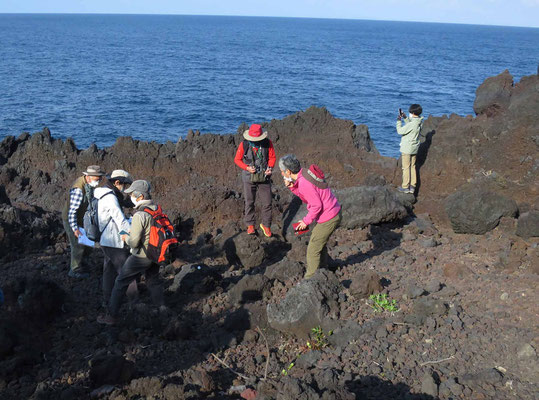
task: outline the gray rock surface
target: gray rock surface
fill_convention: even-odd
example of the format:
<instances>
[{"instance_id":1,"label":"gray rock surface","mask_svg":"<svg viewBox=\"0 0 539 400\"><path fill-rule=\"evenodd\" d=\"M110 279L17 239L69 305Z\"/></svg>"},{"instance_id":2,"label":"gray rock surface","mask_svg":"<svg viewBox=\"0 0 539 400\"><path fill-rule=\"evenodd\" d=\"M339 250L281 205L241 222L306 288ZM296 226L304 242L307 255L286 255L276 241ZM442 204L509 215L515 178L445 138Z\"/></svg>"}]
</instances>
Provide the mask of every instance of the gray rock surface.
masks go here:
<instances>
[{"instance_id":1,"label":"gray rock surface","mask_svg":"<svg viewBox=\"0 0 539 400\"><path fill-rule=\"evenodd\" d=\"M343 220L341 226L348 229L362 228L370 224L375 224L385 222L397 221L406 217L408 213L404 205L397 197L395 192L384 186L360 186L334 191L343 209Z\"/></svg>"},{"instance_id":2,"label":"gray rock surface","mask_svg":"<svg viewBox=\"0 0 539 400\"><path fill-rule=\"evenodd\" d=\"M509 106L513 84L513 76L506 70L497 76L487 78L476 90L476 98L473 107L476 114L491 113L507 108Z\"/></svg>"},{"instance_id":3,"label":"gray rock surface","mask_svg":"<svg viewBox=\"0 0 539 400\"><path fill-rule=\"evenodd\" d=\"M246 275L236 284L233 287L228 293L229 301L232 304L236 305L263 299L263 294L271 288L270 281L266 276L258 274L259 275Z\"/></svg>"},{"instance_id":4,"label":"gray rock surface","mask_svg":"<svg viewBox=\"0 0 539 400\"><path fill-rule=\"evenodd\" d=\"M539 237L539 211L535 210L530 211L520 215L517 221L516 235L527 238L528 237Z\"/></svg>"},{"instance_id":5,"label":"gray rock surface","mask_svg":"<svg viewBox=\"0 0 539 400\"><path fill-rule=\"evenodd\" d=\"M337 301L341 286L333 273L325 270L320 270L310 279L301 281L287 293L286 297L278 303L270 303L267 307L267 314L269 325L273 328L281 332L290 333L303 338L308 338L312 328L318 326L337 309Z\"/></svg>"},{"instance_id":6,"label":"gray rock surface","mask_svg":"<svg viewBox=\"0 0 539 400\"><path fill-rule=\"evenodd\" d=\"M483 234L495 228L498 224L501 217L516 217L518 210L516 202L497 193L477 188L462 190L448 196L445 202L445 209L450 220L454 232L460 233Z\"/></svg>"}]
</instances>

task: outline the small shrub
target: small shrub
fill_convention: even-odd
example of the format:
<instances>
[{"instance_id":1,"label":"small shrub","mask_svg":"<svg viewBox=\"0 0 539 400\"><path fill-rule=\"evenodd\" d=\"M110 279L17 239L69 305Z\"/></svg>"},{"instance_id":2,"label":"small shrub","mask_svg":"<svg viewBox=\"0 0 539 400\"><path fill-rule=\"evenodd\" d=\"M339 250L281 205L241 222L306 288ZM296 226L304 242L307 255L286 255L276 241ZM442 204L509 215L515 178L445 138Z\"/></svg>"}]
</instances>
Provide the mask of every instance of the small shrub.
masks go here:
<instances>
[{"instance_id":1,"label":"small shrub","mask_svg":"<svg viewBox=\"0 0 539 400\"><path fill-rule=\"evenodd\" d=\"M396 300L391 300L387 298L387 294L372 294L368 299L372 301L371 308L373 308L374 312L382 312L384 311L395 312L399 311Z\"/></svg>"}]
</instances>

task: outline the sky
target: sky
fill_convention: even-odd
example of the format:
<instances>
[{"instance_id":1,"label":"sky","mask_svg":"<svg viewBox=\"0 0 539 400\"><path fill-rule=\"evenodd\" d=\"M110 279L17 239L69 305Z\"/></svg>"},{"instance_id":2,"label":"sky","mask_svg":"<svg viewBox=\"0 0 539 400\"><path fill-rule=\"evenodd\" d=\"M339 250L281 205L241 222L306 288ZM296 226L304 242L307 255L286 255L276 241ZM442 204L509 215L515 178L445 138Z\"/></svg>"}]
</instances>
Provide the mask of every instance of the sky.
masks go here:
<instances>
[{"instance_id":1,"label":"sky","mask_svg":"<svg viewBox=\"0 0 539 400\"><path fill-rule=\"evenodd\" d=\"M197 0L191 1L177 0L6 0L0 0L0 13L100 13L135 14L176 14L298 17L361 19L433 22L538 27L539 27L539 0L354 0Z\"/></svg>"}]
</instances>

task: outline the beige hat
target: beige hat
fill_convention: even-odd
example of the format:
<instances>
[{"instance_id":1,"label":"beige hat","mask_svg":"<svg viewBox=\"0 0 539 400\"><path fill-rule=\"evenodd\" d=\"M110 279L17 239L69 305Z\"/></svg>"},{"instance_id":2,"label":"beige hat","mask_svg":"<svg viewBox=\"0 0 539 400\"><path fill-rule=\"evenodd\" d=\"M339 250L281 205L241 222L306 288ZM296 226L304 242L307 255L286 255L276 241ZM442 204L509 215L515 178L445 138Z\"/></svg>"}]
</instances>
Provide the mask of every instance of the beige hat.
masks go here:
<instances>
[{"instance_id":1,"label":"beige hat","mask_svg":"<svg viewBox=\"0 0 539 400\"><path fill-rule=\"evenodd\" d=\"M87 170L82 172L84 176L105 176L106 174L104 170L102 170L100 166L96 165L92 165L87 167Z\"/></svg>"},{"instance_id":2,"label":"beige hat","mask_svg":"<svg viewBox=\"0 0 539 400\"><path fill-rule=\"evenodd\" d=\"M118 169L111 172L110 179L117 179L121 181L123 183L129 183L129 184L133 182L132 176L126 171L124 170Z\"/></svg>"}]
</instances>

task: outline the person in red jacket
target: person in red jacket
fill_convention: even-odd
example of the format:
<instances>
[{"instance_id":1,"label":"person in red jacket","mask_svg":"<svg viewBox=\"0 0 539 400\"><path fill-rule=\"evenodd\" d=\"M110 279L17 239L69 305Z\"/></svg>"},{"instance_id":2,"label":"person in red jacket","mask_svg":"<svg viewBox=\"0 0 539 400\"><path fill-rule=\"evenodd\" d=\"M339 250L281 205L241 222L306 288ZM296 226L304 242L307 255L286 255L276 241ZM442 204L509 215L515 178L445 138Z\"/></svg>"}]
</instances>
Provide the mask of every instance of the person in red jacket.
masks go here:
<instances>
[{"instance_id":1,"label":"person in red jacket","mask_svg":"<svg viewBox=\"0 0 539 400\"><path fill-rule=\"evenodd\" d=\"M271 176L276 160L275 150L271 141L267 137L267 132L263 132L260 124L252 124L249 129L245 131L243 135L244 139L240 144L235 155L235 162L242 170L242 179L244 192L245 204L244 220L247 225L247 234L255 234L255 202L256 194L258 191L262 204L262 222L260 226L265 236L269 237L273 236L270 229L271 223L272 211Z\"/></svg>"}]
</instances>

